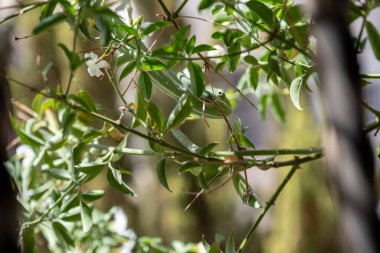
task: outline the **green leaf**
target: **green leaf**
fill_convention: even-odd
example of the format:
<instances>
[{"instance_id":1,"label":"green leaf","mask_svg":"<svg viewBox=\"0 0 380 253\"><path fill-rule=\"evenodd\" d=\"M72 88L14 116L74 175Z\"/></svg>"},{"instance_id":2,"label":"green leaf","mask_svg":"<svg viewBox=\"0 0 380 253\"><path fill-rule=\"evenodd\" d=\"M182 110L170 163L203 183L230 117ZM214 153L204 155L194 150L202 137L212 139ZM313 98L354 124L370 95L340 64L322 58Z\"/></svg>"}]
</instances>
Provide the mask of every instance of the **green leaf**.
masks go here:
<instances>
[{"instance_id":1,"label":"green leaf","mask_svg":"<svg viewBox=\"0 0 380 253\"><path fill-rule=\"evenodd\" d=\"M219 246L215 243L214 242L211 246L209 251L207 252L210 253L222 253L222 251Z\"/></svg>"},{"instance_id":2,"label":"green leaf","mask_svg":"<svg viewBox=\"0 0 380 253\"><path fill-rule=\"evenodd\" d=\"M273 52L274 53L270 53L268 57L268 61L269 73L272 72L276 73L277 76L282 77L279 64L279 59L277 55Z\"/></svg>"},{"instance_id":3,"label":"green leaf","mask_svg":"<svg viewBox=\"0 0 380 253\"><path fill-rule=\"evenodd\" d=\"M228 69L231 73L235 71L239 62L240 56L241 54L239 53L241 49L240 43L239 41L235 41L237 42L230 44L232 45L227 46L227 50L229 55L227 61L227 65Z\"/></svg>"},{"instance_id":4,"label":"green leaf","mask_svg":"<svg viewBox=\"0 0 380 253\"><path fill-rule=\"evenodd\" d=\"M190 61L188 63L187 69L188 68L190 74L191 86L193 92L195 96L200 97L202 94L205 88L204 75L201 66L197 63Z\"/></svg>"},{"instance_id":5,"label":"green leaf","mask_svg":"<svg viewBox=\"0 0 380 253\"><path fill-rule=\"evenodd\" d=\"M92 219L92 209L85 203L81 201L80 204L80 213L82 224L83 231L84 233L88 232L91 228L93 224Z\"/></svg>"},{"instance_id":6,"label":"green leaf","mask_svg":"<svg viewBox=\"0 0 380 253\"><path fill-rule=\"evenodd\" d=\"M307 49L309 45L309 32L310 26L308 25L295 25L290 28L290 31L292 35L296 41L301 47L303 49Z\"/></svg>"},{"instance_id":7,"label":"green leaf","mask_svg":"<svg viewBox=\"0 0 380 253\"><path fill-rule=\"evenodd\" d=\"M300 105L299 101L300 91L302 87L303 82L303 78L301 77L296 77L292 82L290 86L290 96L291 100L295 107L299 110L303 110Z\"/></svg>"},{"instance_id":8,"label":"green leaf","mask_svg":"<svg viewBox=\"0 0 380 253\"><path fill-rule=\"evenodd\" d=\"M193 54L207 51L211 51L216 50L215 48L210 45L205 44L201 44L197 46L193 49L192 54L193 52Z\"/></svg>"},{"instance_id":9,"label":"green leaf","mask_svg":"<svg viewBox=\"0 0 380 253\"><path fill-rule=\"evenodd\" d=\"M191 98L188 97L187 94L183 94L180 98L177 104L169 116L168 119L165 132L166 132L178 126L183 123L184 120L189 116L192 111L192 102Z\"/></svg>"},{"instance_id":10,"label":"green leaf","mask_svg":"<svg viewBox=\"0 0 380 253\"><path fill-rule=\"evenodd\" d=\"M164 127L164 120L161 112L157 105L152 102L149 102L148 107L149 116L150 122L149 122L150 124L156 131L161 132L163 131Z\"/></svg>"},{"instance_id":11,"label":"green leaf","mask_svg":"<svg viewBox=\"0 0 380 253\"><path fill-rule=\"evenodd\" d=\"M134 59L135 56L132 50L127 50L122 53L122 54L117 57L116 61L116 65L119 67L123 64L127 63L128 62L129 62Z\"/></svg>"},{"instance_id":12,"label":"green leaf","mask_svg":"<svg viewBox=\"0 0 380 253\"><path fill-rule=\"evenodd\" d=\"M140 124L139 120L140 120L144 122L146 121L147 115L147 106L141 93L137 89L136 91L137 101L136 118L133 123L133 127L137 127Z\"/></svg>"},{"instance_id":13,"label":"green leaf","mask_svg":"<svg viewBox=\"0 0 380 253\"><path fill-rule=\"evenodd\" d=\"M54 0L49 2L48 3L43 5L41 8L40 15L39 19L41 20L53 14L55 8L57 4L57 1Z\"/></svg>"},{"instance_id":14,"label":"green leaf","mask_svg":"<svg viewBox=\"0 0 380 253\"><path fill-rule=\"evenodd\" d=\"M200 11L204 9L206 9L212 6L216 1L217 0L201 0L200 5L199 3L198 10Z\"/></svg>"},{"instance_id":15,"label":"green leaf","mask_svg":"<svg viewBox=\"0 0 380 253\"><path fill-rule=\"evenodd\" d=\"M135 192L126 184L124 182L122 178L122 175L120 171L114 169L110 166L107 172L107 180L111 186L123 193L125 193L131 196L136 196Z\"/></svg>"},{"instance_id":16,"label":"green leaf","mask_svg":"<svg viewBox=\"0 0 380 253\"><path fill-rule=\"evenodd\" d=\"M79 164L81 161L81 157L86 148L88 144L87 142L80 142L73 147L72 156L74 164L75 165Z\"/></svg>"},{"instance_id":17,"label":"green leaf","mask_svg":"<svg viewBox=\"0 0 380 253\"><path fill-rule=\"evenodd\" d=\"M172 45L174 46L175 50L182 51L186 45L188 35L190 31L191 26L189 25L182 27L181 30L176 33L172 40Z\"/></svg>"},{"instance_id":18,"label":"green leaf","mask_svg":"<svg viewBox=\"0 0 380 253\"><path fill-rule=\"evenodd\" d=\"M66 137L70 132L71 128L74 123L76 119L76 114L73 112L68 108L67 108L64 112L62 116L61 126L62 128L63 136Z\"/></svg>"},{"instance_id":19,"label":"green leaf","mask_svg":"<svg viewBox=\"0 0 380 253\"><path fill-rule=\"evenodd\" d=\"M53 221L52 226L55 233L59 239L60 243L62 243L62 247L63 246L68 249L73 250L74 248L74 242L71 236L63 224L57 221Z\"/></svg>"},{"instance_id":20,"label":"green leaf","mask_svg":"<svg viewBox=\"0 0 380 253\"><path fill-rule=\"evenodd\" d=\"M289 26L290 26L294 25L300 21L301 21L304 16L301 9L303 7L300 5L293 5L289 7L288 7L286 11L285 12L285 20Z\"/></svg>"},{"instance_id":21,"label":"green leaf","mask_svg":"<svg viewBox=\"0 0 380 253\"><path fill-rule=\"evenodd\" d=\"M121 74L120 73L119 82L120 82L126 77L135 69L137 65L136 61L132 61L130 62L129 62L123 70Z\"/></svg>"},{"instance_id":22,"label":"green leaf","mask_svg":"<svg viewBox=\"0 0 380 253\"><path fill-rule=\"evenodd\" d=\"M272 94L270 98L271 99L271 103L272 109L273 114L278 121L282 123L286 122L285 121L285 113L280 101L279 95L276 93L274 94Z\"/></svg>"},{"instance_id":23,"label":"green leaf","mask_svg":"<svg viewBox=\"0 0 380 253\"><path fill-rule=\"evenodd\" d=\"M66 19L66 15L64 13L60 12L58 13L56 13L44 18L35 26L33 30L33 34L36 35L44 31Z\"/></svg>"},{"instance_id":24,"label":"green leaf","mask_svg":"<svg viewBox=\"0 0 380 253\"><path fill-rule=\"evenodd\" d=\"M228 237L226 242L225 253L235 253L235 247L234 238L234 234L232 231Z\"/></svg>"},{"instance_id":25,"label":"green leaf","mask_svg":"<svg viewBox=\"0 0 380 253\"><path fill-rule=\"evenodd\" d=\"M75 7L68 1L64 0L58 0L58 1L62 7L66 12L69 16L70 17L74 18L74 16L76 13Z\"/></svg>"},{"instance_id":26,"label":"green leaf","mask_svg":"<svg viewBox=\"0 0 380 253\"><path fill-rule=\"evenodd\" d=\"M378 60L380 61L380 36L378 31L374 25L369 21L367 21L366 25L367 35L368 33L368 38L375 56L377 59Z\"/></svg>"},{"instance_id":27,"label":"green leaf","mask_svg":"<svg viewBox=\"0 0 380 253\"><path fill-rule=\"evenodd\" d=\"M203 170L198 174L197 179L199 186L203 189L208 189L208 185L209 183L206 178L204 171Z\"/></svg>"},{"instance_id":28,"label":"green leaf","mask_svg":"<svg viewBox=\"0 0 380 253\"><path fill-rule=\"evenodd\" d=\"M235 135L238 141L240 146L245 147L250 147L255 148L255 146L248 138L241 134L238 133L236 134ZM232 138L232 142L236 142L234 140L234 138L230 137Z\"/></svg>"},{"instance_id":29,"label":"green leaf","mask_svg":"<svg viewBox=\"0 0 380 253\"><path fill-rule=\"evenodd\" d=\"M149 75L145 72L141 71L143 72L140 73L139 82L138 82L140 90L143 95L144 98L148 100L150 99L152 91L152 82Z\"/></svg>"},{"instance_id":30,"label":"green leaf","mask_svg":"<svg viewBox=\"0 0 380 253\"><path fill-rule=\"evenodd\" d=\"M111 39L112 29L113 24L110 18L104 15L94 15L93 18L94 21L98 30L100 33L101 43L103 46L108 45Z\"/></svg>"},{"instance_id":31,"label":"green leaf","mask_svg":"<svg viewBox=\"0 0 380 253\"><path fill-rule=\"evenodd\" d=\"M81 192L81 198L86 201L94 201L104 196L104 190L94 190L90 191L87 191Z\"/></svg>"},{"instance_id":32,"label":"green leaf","mask_svg":"<svg viewBox=\"0 0 380 253\"><path fill-rule=\"evenodd\" d=\"M259 76L258 69L255 67L250 66L247 70L247 78L248 84L253 90L257 90L256 89L258 85L259 80Z\"/></svg>"},{"instance_id":33,"label":"green leaf","mask_svg":"<svg viewBox=\"0 0 380 253\"><path fill-rule=\"evenodd\" d=\"M58 216L60 220L68 222L80 222L81 220L80 206L79 200L77 204L77 205L68 212L59 214L59 216Z\"/></svg>"},{"instance_id":34,"label":"green leaf","mask_svg":"<svg viewBox=\"0 0 380 253\"><path fill-rule=\"evenodd\" d=\"M154 71L161 70L166 68L166 66L164 63L157 59L153 57L152 57L144 56L146 57L142 57L141 61L140 61L142 69L145 71Z\"/></svg>"},{"instance_id":35,"label":"green leaf","mask_svg":"<svg viewBox=\"0 0 380 253\"><path fill-rule=\"evenodd\" d=\"M63 169L59 169L51 168L50 169L46 171L55 178L61 180L67 180L67 181L71 180L71 176L69 172Z\"/></svg>"},{"instance_id":36,"label":"green leaf","mask_svg":"<svg viewBox=\"0 0 380 253\"><path fill-rule=\"evenodd\" d=\"M260 1L253 0L246 3L247 7L262 19L269 27L274 28L279 26L278 21L275 15L269 7L265 4Z\"/></svg>"},{"instance_id":37,"label":"green leaf","mask_svg":"<svg viewBox=\"0 0 380 253\"><path fill-rule=\"evenodd\" d=\"M188 41L186 45L186 51L188 54L192 54L193 52L193 51L195 44L196 40L196 36L194 34Z\"/></svg>"},{"instance_id":38,"label":"green leaf","mask_svg":"<svg viewBox=\"0 0 380 253\"><path fill-rule=\"evenodd\" d=\"M63 213L67 212L68 211L73 208L77 207L79 204L79 199L78 194L75 194L71 196L67 200L63 202L62 206L60 208L60 212Z\"/></svg>"},{"instance_id":39,"label":"green leaf","mask_svg":"<svg viewBox=\"0 0 380 253\"><path fill-rule=\"evenodd\" d=\"M262 208L264 205L260 199L255 195L250 187L249 187L248 191L246 188L246 184L245 180L240 174L236 174L238 175L233 176L232 180L236 191L241 199L242 199L244 203L254 208Z\"/></svg>"},{"instance_id":40,"label":"green leaf","mask_svg":"<svg viewBox=\"0 0 380 253\"><path fill-rule=\"evenodd\" d=\"M138 36L138 31L132 27L124 24L117 24L116 27L119 31L122 30L128 34L129 34L137 38L139 35Z\"/></svg>"},{"instance_id":41,"label":"green leaf","mask_svg":"<svg viewBox=\"0 0 380 253\"><path fill-rule=\"evenodd\" d=\"M153 23L146 27L144 31L142 33L142 37L144 37L158 30L163 28L164 27L171 26L172 24L171 22L163 21L160 21Z\"/></svg>"},{"instance_id":42,"label":"green leaf","mask_svg":"<svg viewBox=\"0 0 380 253\"><path fill-rule=\"evenodd\" d=\"M244 60L245 62L254 66L258 66L259 64L258 60L253 56L249 55L248 55L244 57Z\"/></svg>"},{"instance_id":43,"label":"green leaf","mask_svg":"<svg viewBox=\"0 0 380 253\"><path fill-rule=\"evenodd\" d=\"M107 163L108 162L90 162L92 163L79 164L74 166L75 168L76 169L92 177L94 177L98 175L102 170Z\"/></svg>"},{"instance_id":44,"label":"green leaf","mask_svg":"<svg viewBox=\"0 0 380 253\"><path fill-rule=\"evenodd\" d=\"M200 149L199 154L204 155L208 154L211 151L220 143L214 142L214 143L210 143L206 145Z\"/></svg>"},{"instance_id":45,"label":"green leaf","mask_svg":"<svg viewBox=\"0 0 380 253\"><path fill-rule=\"evenodd\" d=\"M64 52L66 56L69 61L69 63L71 71L75 71L86 59L82 60L81 59L78 54L74 52L69 50L64 44L58 43L58 45Z\"/></svg>"},{"instance_id":46,"label":"green leaf","mask_svg":"<svg viewBox=\"0 0 380 253\"><path fill-rule=\"evenodd\" d=\"M172 191L169 187L167 180L166 171L166 159L162 159L157 163L156 170L156 171L160 184L165 187L168 191L172 192Z\"/></svg>"},{"instance_id":47,"label":"green leaf","mask_svg":"<svg viewBox=\"0 0 380 253\"><path fill-rule=\"evenodd\" d=\"M77 98L81 101L81 105L85 106L88 111L91 111L96 112L96 106L94 101L91 95L87 92L83 90L80 90L76 95Z\"/></svg>"},{"instance_id":48,"label":"green leaf","mask_svg":"<svg viewBox=\"0 0 380 253\"><path fill-rule=\"evenodd\" d=\"M65 138L62 133L63 132L58 132L57 134L49 138L45 144L46 149L50 151L53 151L58 149L62 147L66 142L68 137L66 136Z\"/></svg>"},{"instance_id":49,"label":"green leaf","mask_svg":"<svg viewBox=\"0 0 380 253\"><path fill-rule=\"evenodd\" d=\"M26 144L32 147L44 146L44 141L42 140L38 137L34 135L30 134L26 132L22 129L18 129L17 132L19 134L17 134L21 140L21 142Z\"/></svg>"},{"instance_id":50,"label":"green leaf","mask_svg":"<svg viewBox=\"0 0 380 253\"><path fill-rule=\"evenodd\" d=\"M34 232L33 227L27 227L22 230L23 251L25 253L36 253L35 244Z\"/></svg>"},{"instance_id":51,"label":"green leaf","mask_svg":"<svg viewBox=\"0 0 380 253\"><path fill-rule=\"evenodd\" d=\"M199 148L199 146L198 146L191 141L181 130L177 129L172 129L171 132L174 138L183 146L187 149L191 151L192 152L197 152L197 151Z\"/></svg>"},{"instance_id":52,"label":"green leaf","mask_svg":"<svg viewBox=\"0 0 380 253\"><path fill-rule=\"evenodd\" d=\"M185 172L190 172L194 174L194 175L198 175L202 169L201 165L197 162L193 161L190 161L181 166L181 168L179 170L180 173Z\"/></svg>"}]
</instances>

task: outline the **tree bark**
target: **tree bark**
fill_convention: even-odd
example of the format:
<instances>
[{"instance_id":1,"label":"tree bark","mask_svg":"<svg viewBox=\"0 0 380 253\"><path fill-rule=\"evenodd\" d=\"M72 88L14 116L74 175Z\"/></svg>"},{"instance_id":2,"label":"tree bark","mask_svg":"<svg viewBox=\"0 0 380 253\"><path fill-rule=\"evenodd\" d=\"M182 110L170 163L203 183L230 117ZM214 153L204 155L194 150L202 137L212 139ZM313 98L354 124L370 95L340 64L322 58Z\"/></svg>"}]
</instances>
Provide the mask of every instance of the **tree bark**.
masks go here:
<instances>
[{"instance_id":1,"label":"tree bark","mask_svg":"<svg viewBox=\"0 0 380 253\"><path fill-rule=\"evenodd\" d=\"M362 114L360 106L361 93L360 88L359 67L356 58L356 54L345 18L347 1L343 0L315 0L315 23L314 32L317 39L317 60L319 75L321 83L321 92L327 126L324 133L325 145L325 151L330 178L331 187L337 198L339 205L338 221L343 252L371 253L380 252L380 242L379 238L380 232L379 219L376 213L376 195L374 183L374 158L372 149L363 131Z\"/></svg>"},{"instance_id":2,"label":"tree bark","mask_svg":"<svg viewBox=\"0 0 380 253\"><path fill-rule=\"evenodd\" d=\"M14 190L10 176L5 168L4 163L8 160L6 148L11 131L11 128L8 116L10 112L10 100L8 84L5 75L6 55L7 49L3 47L0 47L0 252L9 253L17 253L21 251L18 245L17 234L18 223L16 194Z\"/></svg>"}]
</instances>

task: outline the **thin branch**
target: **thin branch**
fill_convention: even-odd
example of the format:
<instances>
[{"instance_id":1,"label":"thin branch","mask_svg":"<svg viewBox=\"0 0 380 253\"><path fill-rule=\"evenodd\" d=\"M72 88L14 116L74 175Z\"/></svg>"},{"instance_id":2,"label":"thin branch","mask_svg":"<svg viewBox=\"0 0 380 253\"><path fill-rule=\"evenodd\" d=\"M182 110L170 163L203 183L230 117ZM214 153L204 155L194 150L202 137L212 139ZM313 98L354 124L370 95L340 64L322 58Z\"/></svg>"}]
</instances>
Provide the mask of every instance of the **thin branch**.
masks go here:
<instances>
[{"instance_id":1,"label":"thin branch","mask_svg":"<svg viewBox=\"0 0 380 253\"><path fill-rule=\"evenodd\" d=\"M220 23L219 23L203 18L191 16L182 15L180 16L175 17L178 18L182 18L191 19L198 20L210 23L214 25L220 26L227 29L231 28L227 26Z\"/></svg>"},{"instance_id":2,"label":"thin branch","mask_svg":"<svg viewBox=\"0 0 380 253\"><path fill-rule=\"evenodd\" d=\"M355 50L358 54L359 52L359 50L361 38L363 34L364 28L366 24L367 20L367 16L366 14L363 18L363 20L361 26L360 31L358 35L358 36L356 43Z\"/></svg>"},{"instance_id":3,"label":"thin branch","mask_svg":"<svg viewBox=\"0 0 380 253\"><path fill-rule=\"evenodd\" d=\"M172 16L171 12L169 10L165 4L164 4L162 0L157 0L161 7L165 13L166 16L168 20L171 20Z\"/></svg>"},{"instance_id":4,"label":"thin branch","mask_svg":"<svg viewBox=\"0 0 380 253\"><path fill-rule=\"evenodd\" d=\"M251 150L229 151L217 151L212 153L211 155L214 156L253 156L251 155L258 156L263 156L272 155L276 156L281 155L307 155L321 152L321 149L317 148L307 148L305 149L271 149Z\"/></svg>"},{"instance_id":5,"label":"thin branch","mask_svg":"<svg viewBox=\"0 0 380 253\"><path fill-rule=\"evenodd\" d=\"M268 211L274 204L280 194L284 188L296 171L298 169L298 165L294 165L289 172L277 189L260 214L256 221L251 227L242 241L237 251L235 252L240 253L244 253L249 243L252 239L254 233L261 222Z\"/></svg>"},{"instance_id":6,"label":"thin branch","mask_svg":"<svg viewBox=\"0 0 380 253\"><path fill-rule=\"evenodd\" d=\"M178 15L185 6L187 4L188 0L183 0L183 1L176 11L175 10L173 14L173 18L179 17L178 16Z\"/></svg>"},{"instance_id":7,"label":"thin branch","mask_svg":"<svg viewBox=\"0 0 380 253\"><path fill-rule=\"evenodd\" d=\"M371 79L380 79L380 74L368 74L362 73L361 75L360 73L360 78Z\"/></svg>"}]
</instances>

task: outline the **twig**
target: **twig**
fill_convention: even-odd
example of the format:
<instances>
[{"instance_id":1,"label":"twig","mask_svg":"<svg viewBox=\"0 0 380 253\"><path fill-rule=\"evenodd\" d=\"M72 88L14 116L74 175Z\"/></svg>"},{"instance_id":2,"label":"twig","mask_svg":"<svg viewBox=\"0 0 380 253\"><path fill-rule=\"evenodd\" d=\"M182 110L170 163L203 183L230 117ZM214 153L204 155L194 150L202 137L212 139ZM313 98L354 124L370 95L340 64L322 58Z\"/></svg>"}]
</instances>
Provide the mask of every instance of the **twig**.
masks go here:
<instances>
[{"instance_id":1,"label":"twig","mask_svg":"<svg viewBox=\"0 0 380 253\"><path fill-rule=\"evenodd\" d=\"M255 222L251 227L242 241L237 251L236 252L238 253L244 253L249 243L252 239L254 233L264 217L268 211L274 204L280 194L284 188L296 171L299 168L297 164L295 165L293 165L293 166L287 175L277 189L271 198L267 203L264 208Z\"/></svg>"}]
</instances>

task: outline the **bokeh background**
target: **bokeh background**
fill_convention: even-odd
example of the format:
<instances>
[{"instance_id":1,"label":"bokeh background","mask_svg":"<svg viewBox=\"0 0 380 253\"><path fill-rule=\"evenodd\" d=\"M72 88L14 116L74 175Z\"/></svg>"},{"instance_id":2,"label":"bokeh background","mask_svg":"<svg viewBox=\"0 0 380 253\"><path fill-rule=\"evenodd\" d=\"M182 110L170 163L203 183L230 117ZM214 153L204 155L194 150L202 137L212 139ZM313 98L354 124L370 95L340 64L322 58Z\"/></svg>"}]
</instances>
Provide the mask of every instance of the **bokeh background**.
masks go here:
<instances>
[{"instance_id":1,"label":"bokeh background","mask_svg":"<svg viewBox=\"0 0 380 253\"><path fill-rule=\"evenodd\" d=\"M174 192L169 192L160 185L155 173L155 159L146 157L125 157L124 167L132 171L132 176L124 178L137 193L139 197L133 198L122 194L111 188L102 176L87 186L90 189L106 189L105 197L96 202L97 207L105 211L114 206L121 206L128 215L130 227L140 236L160 237L168 244L175 240L187 242L197 242L203 238L212 243L216 234L228 235L231 231L235 232L236 242L240 242L248 229L260 212L243 204L230 183L210 193L203 194L188 211L183 211L193 198L195 193L200 190L195 179L184 175L179 175L175 168L169 168L169 184ZM322 160L305 165L294 176L260 226L247 252L279 253L298 253L337 252L335 222L336 208L328 190L324 164ZM15 79L42 89L49 84L66 84L68 79L67 62L61 49L54 46L59 42L70 46L72 39L72 33L66 24L59 25L48 33L37 37L30 36L34 24L38 23L38 14L36 10L11 21L0 25L0 48L2 56L8 55L8 75ZM269 109L265 122L259 119L258 112L243 101L239 101L233 119L240 118L244 126L250 126L247 133L257 148L290 148L317 147L321 145L320 133L323 126L318 89L311 83L313 92L302 94L303 111L297 111L291 103L289 96L284 96L282 100L287 112L286 124L279 124L273 118ZM119 103L114 95L112 88L106 79L91 78L87 73L86 67L82 66L75 77L73 90L85 89L92 94L96 102L104 105L103 112L116 119L119 115ZM209 120L209 129L203 121L190 121L181 128L199 145L211 142L223 142L226 136L226 127L222 120ZM250 184L261 199L265 201L269 199L289 168L275 169L264 171L253 168L248 171ZM180 26L191 24L191 33L196 35L198 43L218 43L209 37L215 29L211 23L191 18L178 18ZM134 0L133 5L133 17L143 16L145 22L158 20L163 12L154 0ZM18 109L17 103L30 105L34 93L12 84L11 88L16 114L19 118L26 117ZM380 65L373 56L371 49L368 46L359 59L363 73L380 73ZM375 81L364 89L365 99L378 109L380 98L379 82ZM182 12L181 16L198 17L211 20L212 16L208 13L197 13L198 0L190 0ZM154 100L168 115L175 102L155 89ZM150 44L157 40L156 46L164 45L169 39L174 30L169 28L158 36L154 34L147 43ZM14 12L16 8L3 8L19 4L13 0L0 0L0 19ZM78 45L78 51L84 52L89 49L100 54L97 44L81 41ZM130 135L129 147L147 147L147 142ZM246 69L241 68L233 74L223 73L227 78L235 84ZM45 80L40 73L49 61L53 63L53 69ZM229 88L223 81L212 75L211 79L216 87ZM128 102L134 101L134 88L132 84L125 97ZM379 24L379 11L374 11L369 19L375 24ZM174 9L181 2L165 0L167 6ZM120 86L122 91L131 83L127 77ZM379 142L378 136L370 136L375 148ZM352 28L353 33L357 32L359 24L353 23ZM372 115L366 114L366 120L373 120ZM119 15L126 15L125 10L121 9ZM222 143L218 148L225 149ZM262 77L261 81L265 82L266 78Z\"/></svg>"}]
</instances>

